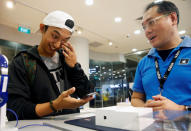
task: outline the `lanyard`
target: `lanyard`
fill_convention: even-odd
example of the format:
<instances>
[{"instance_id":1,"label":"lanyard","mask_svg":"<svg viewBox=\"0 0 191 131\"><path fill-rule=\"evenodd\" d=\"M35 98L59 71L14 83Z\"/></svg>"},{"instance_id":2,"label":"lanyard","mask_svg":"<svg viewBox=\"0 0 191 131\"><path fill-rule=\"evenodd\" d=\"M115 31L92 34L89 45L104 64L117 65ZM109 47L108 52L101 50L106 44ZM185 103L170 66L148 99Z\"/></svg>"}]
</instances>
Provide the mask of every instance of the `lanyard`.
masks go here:
<instances>
[{"instance_id":1,"label":"lanyard","mask_svg":"<svg viewBox=\"0 0 191 131\"><path fill-rule=\"evenodd\" d=\"M163 86L165 82L166 81L169 74L173 67L176 60L180 53L182 49L181 47L176 53L169 66L168 67L168 68L165 73L163 77L164 78L162 78L159 68L159 66L157 58L155 58L155 64L157 75L157 77L159 81L160 85L160 89L163 89Z\"/></svg>"}]
</instances>

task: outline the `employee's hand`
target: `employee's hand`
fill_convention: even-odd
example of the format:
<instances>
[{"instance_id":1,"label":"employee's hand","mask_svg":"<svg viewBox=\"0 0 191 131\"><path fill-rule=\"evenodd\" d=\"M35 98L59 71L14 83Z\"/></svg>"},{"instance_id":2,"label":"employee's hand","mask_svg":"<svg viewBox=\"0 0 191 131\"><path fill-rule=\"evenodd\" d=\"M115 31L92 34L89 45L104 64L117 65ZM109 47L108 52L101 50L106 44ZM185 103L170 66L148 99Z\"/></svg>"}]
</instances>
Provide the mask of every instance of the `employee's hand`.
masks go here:
<instances>
[{"instance_id":1,"label":"employee's hand","mask_svg":"<svg viewBox=\"0 0 191 131\"><path fill-rule=\"evenodd\" d=\"M148 107L148 104L153 102L155 100L149 99L151 100L147 100L144 107Z\"/></svg>"},{"instance_id":2,"label":"employee's hand","mask_svg":"<svg viewBox=\"0 0 191 131\"><path fill-rule=\"evenodd\" d=\"M53 105L56 110L69 109L74 109L79 107L83 105L93 99L93 97L92 96L82 99L77 99L70 96L72 94L75 92L75 88L74 87L68 90L63 92L57 99L53 101Z\"/></svg>"},{"instance_id":3,"label":"employee's hand","mask_svg":"<svg viewBox=\"0 0 191 131\"><path fill-rule=\"evenodd\" d=\"M149 103L147 103L147 107L149 107L153 108L153 111L164 110L184 110L184 106L180 105L179 105L168 99L167 98L160 95L156 95L158 96L153 96L154 101L153 101Z\"/></svg>"},{"instance_id":4,"label":"employee's hand","mask_svg":"<svg viewBox=\"0 0 191 131\"><path fill-rule=\"evenodd\" d=\"M64 52L62 52L65 57L65 60L69 67L73 68L77 62L76 54L71 44L67 42L68 43L64 43L64 44L60 46L65 50L62 51Z\"/></svg>"}]
</instances>

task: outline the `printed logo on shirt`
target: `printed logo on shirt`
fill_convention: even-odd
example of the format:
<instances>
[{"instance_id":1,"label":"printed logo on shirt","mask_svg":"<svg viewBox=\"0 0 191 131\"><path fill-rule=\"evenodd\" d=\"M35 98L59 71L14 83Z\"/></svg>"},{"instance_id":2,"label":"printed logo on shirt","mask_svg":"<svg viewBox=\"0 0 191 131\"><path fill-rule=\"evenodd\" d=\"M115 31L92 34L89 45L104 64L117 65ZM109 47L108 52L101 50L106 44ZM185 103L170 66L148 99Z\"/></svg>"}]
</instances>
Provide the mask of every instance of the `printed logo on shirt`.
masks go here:
<instances>
[{"instance_id":1,"label":"printed logo on shirt","mask_svg":"<svg viewBox=\"0 0 191 131\"><path fill-rule=\"evenodd\" d=\"M183 58L179 60L181 61L179 62L181 65L185 65L188 64L190 59L187 59Z\"/></svg>"},{"instance_id":2,"label":"printed logo on shirt","mask_svg":"<svg viewBox=\"0 0 191 131\"><path fill-rule=\"evenodd\" d=\"M63 77L63 70L61 66L55 69L49 70L50 72L53 76L57 86L60 92L61 88L61 82L62 82L64 78Z\"/></svg>"}]
</instances>

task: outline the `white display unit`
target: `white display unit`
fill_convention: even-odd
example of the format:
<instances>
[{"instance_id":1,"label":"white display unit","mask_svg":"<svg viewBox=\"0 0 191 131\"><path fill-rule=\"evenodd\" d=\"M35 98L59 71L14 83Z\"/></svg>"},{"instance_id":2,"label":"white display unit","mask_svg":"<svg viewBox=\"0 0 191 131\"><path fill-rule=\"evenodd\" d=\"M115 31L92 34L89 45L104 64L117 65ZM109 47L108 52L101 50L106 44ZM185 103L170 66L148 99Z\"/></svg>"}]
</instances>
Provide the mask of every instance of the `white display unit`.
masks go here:
<instances>
[{"instance_id":1,"label":"white display unit","mask_svg":"<svg viewBox=\"0 0 191 131\"><path fill-rule=\"evenodd\" d=\"M8 99L7 89L8 79L8 60L6 56L0 54L0 90L1 88L0 93L0 131L15 131L19 130L15 127L10 127L6 126L7 119L6 116L6 103Z\"/></svg>"},{"instance_id":2,"label":"white display unit","mask_svg":"<svg viewBox=\"0 0 191 131\"><path fill-rule=\"evenodd\" d=\"M112 107L100 108L96 110L96 125L108 127L117 128L122 129L139 131L146 128L154 122L154 120L152 116L152 108L137 108L130 106L114 106Z\"/></svg>"}]
</instances>

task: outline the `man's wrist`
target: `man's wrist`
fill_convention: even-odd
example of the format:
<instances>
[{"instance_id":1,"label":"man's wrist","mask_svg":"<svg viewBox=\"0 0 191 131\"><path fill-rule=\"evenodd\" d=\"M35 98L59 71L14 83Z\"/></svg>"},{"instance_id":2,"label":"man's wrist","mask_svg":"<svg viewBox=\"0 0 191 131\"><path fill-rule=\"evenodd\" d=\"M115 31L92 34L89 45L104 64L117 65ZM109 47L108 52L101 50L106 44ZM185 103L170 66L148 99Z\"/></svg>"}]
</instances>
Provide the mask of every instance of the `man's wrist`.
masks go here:
<instances>
[{"instance_id":1,"label":"man's wrist","mask_svg":"<svg viewBox=\"0 0 191 131\"><path fill-rule=\"evenodd\" d=\"M186 106L183 105L179 105L179 110L185 111L186 109L187 111Z\"/></svg>"},{"instance_id":2,"label":"man's wrist","mask_svg":"<svg viewBox=\"0 0 191 131\"><path fill-rule=\"evenodd\" d=\"M75 67L77 63L77 62L71 66L71 68L75 68Z\"/></svg>"},{"instance_id":3,"label":"man's wrist","mask_svg":"<svg viewBox=\"0 0 191 131\"><path fill-rule=\"evenodd\" d=\"M81 67L81 65L77 62L72 69L77 70L79 70Z\"/></svg>"},{"instance_id":4,"label":"man's wrist","mask_svg":"<svg viewBox=\"0 0 191 131\"><path fill-rule=\"evenodd\" d=\"M53 112L57 112L56 108L53 106L53 101L48 102L50 103L50 107Z\"/></svg>"}]
</instances>

